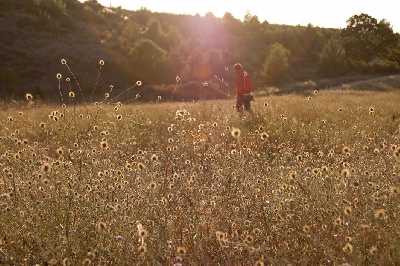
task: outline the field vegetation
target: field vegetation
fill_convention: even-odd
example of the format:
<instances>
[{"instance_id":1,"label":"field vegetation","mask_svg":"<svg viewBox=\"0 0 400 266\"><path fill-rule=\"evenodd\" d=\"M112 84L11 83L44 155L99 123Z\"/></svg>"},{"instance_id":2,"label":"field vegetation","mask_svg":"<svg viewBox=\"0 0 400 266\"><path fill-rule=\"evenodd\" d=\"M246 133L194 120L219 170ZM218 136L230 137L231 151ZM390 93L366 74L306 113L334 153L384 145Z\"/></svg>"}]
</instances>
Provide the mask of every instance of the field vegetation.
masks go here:
<instances>
[{"instance_id":1,"label":"field vegetation","mask_svg":"<svg viewBox=\"0 0 400 266\"><path fill-rule=\"evenodd\" d=\"M151 12L145 8L134 11L102 6L95 0L0 0L0 169L0 265L345 265L400 265L400 107L399 80L400 36L385 19L378 21L367 14L356 14L349 18L345 29L326 29L313 26L293 26L272 24L248 13L240 20L227 13L221 19L208 12L204 17ZM231 67L239 61L254 79L254 118L240 119L235 109L235 80Z\"/></svg>"},{"instance_id":2,"label":"field vegetation","mask_svg":"<svg viewBox=\"0 0 400 266\"><path fill-rule=\"evenodd\" d=\"M64 93L60 84L62 105L43 105L28 93L25 100L0 110L0 212L0 263L4 265L309 265L400 265L400 259L400 132L400 93L395 90L377 92L348 88L339 90L317 90L302 94L258 96L252 104L256 118L240 120L233 106L234 99L187 102L172 102L170 97L158 97L151 103L141 103L135 93L141 84L140 80L125 92L133 99L122 103L111 89L101 101L81 100L79 88Z\"/></svg>"}]
</instances>

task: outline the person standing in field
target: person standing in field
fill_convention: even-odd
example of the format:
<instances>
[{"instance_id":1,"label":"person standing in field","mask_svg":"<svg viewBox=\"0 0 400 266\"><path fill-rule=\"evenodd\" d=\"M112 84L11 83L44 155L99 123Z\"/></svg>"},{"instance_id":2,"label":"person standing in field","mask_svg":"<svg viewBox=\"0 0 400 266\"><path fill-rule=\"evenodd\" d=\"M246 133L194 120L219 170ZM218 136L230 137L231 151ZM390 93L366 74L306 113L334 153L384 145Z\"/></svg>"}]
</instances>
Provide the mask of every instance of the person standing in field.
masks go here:
<instances>
[{"instance_id":1,"label":"person standing in field","mask_svg":"<svg viewBox=\"0 0 400 266\"><path fill-rule=\"evenodd\" d=\"M236 92L237 96L236 109L239 112L240 118L244 118L243 117L244 110L250 113L253 118L254 118L254 114L251 108L250 102L253 100L252 90L253 84L252 79L249 73L245 71L240 63L236 63L235 65L234 63L234 69L236 73Z\"/></svg>"}]
</instances>

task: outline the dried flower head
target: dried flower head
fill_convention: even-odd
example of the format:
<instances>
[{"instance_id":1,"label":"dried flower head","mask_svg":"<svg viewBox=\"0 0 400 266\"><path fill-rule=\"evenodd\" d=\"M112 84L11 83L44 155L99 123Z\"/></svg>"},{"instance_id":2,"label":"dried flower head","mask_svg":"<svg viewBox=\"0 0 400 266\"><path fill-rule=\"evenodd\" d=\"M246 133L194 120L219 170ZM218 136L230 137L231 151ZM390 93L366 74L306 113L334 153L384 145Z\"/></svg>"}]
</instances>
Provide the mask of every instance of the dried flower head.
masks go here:
<instances>
[{"instance_id":1,"label":"dried flower head","mask_svg":"<svg viewBox=\"0 0 400 266\"><path fill-rule=\"evenodd\" d=\"M52 165L46 162L44 162L41 166L40 168L42 172L47 173L51 172L52 167L50 166Z\"/></svg>"},{"instance_id":2,"label":"dried flower head","mask_svg":"<svg viewBox=\"0 0 400 266\"><path fill-rule=\"evenodd\" d=\"M101 221L99 221L97 225L97 228L100 230L105 230L107 227L106 223Z\"/></svg>"},{"instance_id":3,"label":"dried flower head","mask_svg":"<svg viewBox=\"0 0 400 266\"><path fill-rule=\"evenodd\" d=\"M139 237L144 238L146 238L148 235L147 229L146 231L144 228L140 228L139 230L138 228L138 233Z\"/></svg>"},{"instance_id":4,"label":"dried flower head","mask_svg":"<svg viewBox=\"0 0 400 266\"><path fill-rule=\"evenodd\" d=\"M375 211L374 216L374 217L378 219L382 219L386 217L386 211L383 209L379 209Z\"/></svg>"},{"instance_id":5,"label":"dried flower head","mask_svg":"<svg viewBox=\"0 0 400 266\"><path fill-rule=\"evenodd\" d=\"M374 245L370 247L372 248L369 249L369 253L372 255L376 255L378 252L378 250L376 246Z\"/></svg>"},{"instance_id":6,"label":"dried flower head","mask_svg":"<svg viewBox=\"0 0 400 266\"><path fill-rule=\"evenodd\" d=\"M350 253L353 251L353 246L349 243L345 243L347 244L343 247L343 251Z\"/></svg>"},{"instance_id":7,"label":"dried flower head","mask_svg":"<svg viewBox=\"0 0 400 266\"><path fill-rule=\"evenodd\" d=\"M138 248L138 252L140 255L144 255L147 251L147 247L143 245L140 245Z\"/></svg>"},{"instance_id":8,"label":"dried flower head","mask_svg":"<svg viewBox=\"0 0 400 266\"><path fill-rule=\"evenodd\" d=\"M352 212L352 207L351 206L347 206L346 208L345 206L344 213L346 215L350 215Z\"/></svg>"},{"instance_id":9,"label":"dried flower head","mask_svg":"<svg viewBox=\"0 0 400 266\"><path fill-rule=\"evenodd\" d=\"M177 248L177 254L179 255L183 255L187 253L187 251L185 247L181 246L180 246L178 247Z\"/></svg>"},{"instance_id":10,"label":"dried flower head","mask_svg":"<svg viewBox=\"0 0 400 266\"><path fill-rule=\"evenodd\" d=\"M400 191L400 187L396 186L390 186L389 191L390 191L390 195L393 196L397 195Z\"/></svg>"},{"instance_id":11,"label":"dried flower head","mask_svg":"<svg viewBox=\"0 0 400 266\"><path fill-rule=\"evenodd\" d=\"M231 131L231 135L235 138L239 138L241 133L240 129L236 128L233 128Z\"/></svg>"}]
</instances>

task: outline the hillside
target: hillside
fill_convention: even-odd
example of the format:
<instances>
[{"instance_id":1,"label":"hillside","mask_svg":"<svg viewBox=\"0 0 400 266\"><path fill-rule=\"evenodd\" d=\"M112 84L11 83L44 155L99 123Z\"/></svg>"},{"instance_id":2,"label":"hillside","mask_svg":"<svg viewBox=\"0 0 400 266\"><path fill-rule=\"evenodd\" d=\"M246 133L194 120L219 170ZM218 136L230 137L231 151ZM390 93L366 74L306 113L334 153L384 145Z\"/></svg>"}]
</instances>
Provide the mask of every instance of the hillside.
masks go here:
<instances>
[{"instance_id":1,"label":"hillside","mask_svg":"<svg viewBox=\"0 0 400 266\"><path fill-rule=\"evenodd\" d=\"M228 81L232 80L233 73L224 72L224 68L231 67L234 62L241 61L253 75L257 89L262 92L272 86L280 88L281 92L302 91L316 87L323 88L340 85L343 79L355 78L346 76L327 79L318 74L318 57L326 40L338 30L298 26L272 25L265 21L261 23L254 16L244 23L227 16L222 19L211 16L205 17L156 13L146 10L129 11L118 8L111 9L102 6L95 1L80 2L76 0L53 1L49 0L37 1L27 0L15 1L9 0L0 2L0 57L1 87L0 98L20 98L27 92L34 93L47 100L57 99L59 94L59 82L56 77L57 73L62 73L61 85L67 89L65 78L70 77L73 85L79 84L81 90L85 92L95 90L98 95L104 94L112 84L114 92L122 91L130 87L140 79L153 96L154 91L168 89L161 94L167 95L174 89L175 77L180 76L182 85L195 84L198 88L204 81L215 82L215 77L224 77ZM271 82L264 81L261 72L269 45L279 41L291 53L289 67L285 73L281 73ZM160 64L157 57L138 62L133 60L132 51L142 39L150 39L161 52L160 56L165 57ZM157 67L147 66L153 59ZM69 65L61 65L61 59L65 59ZM129 29L130 23L140 31ZM100 67L99 60L104 60L105 64Z\"/></svg>"},{"instance_id":2,"label":"hillside","mask_svg":"<svg viewBox=\"0 0 400 266\"><path fill-rule=\"evenodd\" d=\"M51 94L57 89L58 83L55 75L59 72L69 76L65 67L61 63L61 59L66 59L74 73L84 87L93 85L98 75L98 62L103 59L106 63L101 74L101 86L107 86L111 84L115 86L122 86L135 79L131 77L128 69L124 65L123 54L116 48L112 49L102 41L102 35L107 34L112 26L107 24L91 25L82 21L82 15L79 11L79 1L77 7L68 9L68 17L73 24L70 29L59 23L52 24L52 19L42 30L30 25L28 15L21 15L13 12L3 13L0 22L0 34L2 38L0 45L0 68L10 67L15 73L18 78L18 91L26 92L38 87L47 93Z\"/></svg>"}]
</instances>

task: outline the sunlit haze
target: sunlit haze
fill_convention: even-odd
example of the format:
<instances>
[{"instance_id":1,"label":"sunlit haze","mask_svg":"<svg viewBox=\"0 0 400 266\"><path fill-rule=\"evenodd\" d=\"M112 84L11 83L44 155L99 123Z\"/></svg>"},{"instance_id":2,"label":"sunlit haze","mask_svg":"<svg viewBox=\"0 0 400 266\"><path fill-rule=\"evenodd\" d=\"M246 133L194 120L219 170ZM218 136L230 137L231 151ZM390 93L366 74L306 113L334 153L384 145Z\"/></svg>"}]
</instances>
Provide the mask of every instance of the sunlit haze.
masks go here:
<instances>
[{"instance_id":1,"label":"sunlit haze","mask_svg":"<svg viewBox=\"0 0 400 266\"><path fill-rule=\"evenodd\" d=\"M153 0L142 1L126 0L96 0L102 5L108 7L110 6L115 7L121 6L121 8L131 10L137 10L144 7L153 12L162 12L178 14L188 14L193 15L198 14L202 16L207 12L211 12L217 17L222 17L227 12L231 13L235 18L242 20L247 10L252 15L256 15L262 23L265 20L272 24L301 25L305 26L310 23L314 26L329 28L345 28L347 20L354 15L358 15L362 13L367 14L379 21L385 19L390 22L395 32L400 32L400 18L398 10L394 0L382 0L378 1L368 0L340 0L332 1L310 0L277 0L273 1L251 0L232 1L218 0L209 0L175 1ZM86 0L79 0L83 2Z\"/></svg>"}]
</instances>

